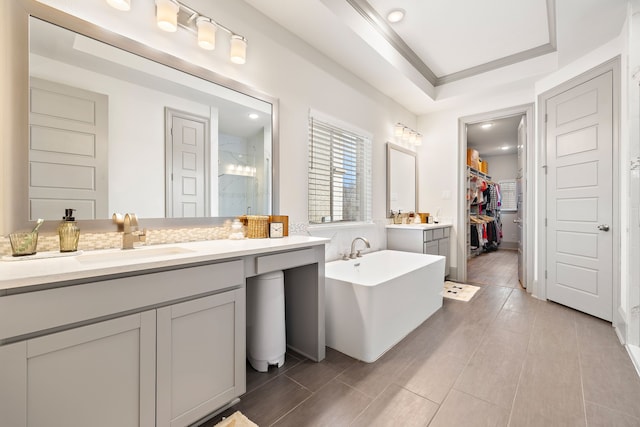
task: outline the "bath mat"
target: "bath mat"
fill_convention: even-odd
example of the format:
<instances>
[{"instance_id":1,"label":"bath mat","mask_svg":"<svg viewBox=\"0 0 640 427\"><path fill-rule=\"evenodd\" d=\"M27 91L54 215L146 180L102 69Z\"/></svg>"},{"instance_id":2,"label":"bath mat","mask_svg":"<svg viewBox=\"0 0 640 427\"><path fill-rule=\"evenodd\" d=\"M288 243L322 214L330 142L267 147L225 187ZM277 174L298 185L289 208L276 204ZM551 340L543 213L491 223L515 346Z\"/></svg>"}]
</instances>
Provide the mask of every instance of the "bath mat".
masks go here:
<instances>
[{"instance_id":1,"label":"bath mat","mask_svg":"<svg viewBox=\"0 0 640 427\"><path fill-rule=\"evenodd\" d=\"M258 427L258 425L254 423L250 420L243 414L239 411L237 411L230 416L225 418L213 427Z\"/></svg>"},{"instance_id":2,"label":"bath mat","mask_svg":"<svg viewBox=\"0 0 640 427\"><path fill-rule=\"evenodd\" d=\"M444 286L442 293L443 297L449 298L455 300L468 302L475 294L481 287L476 286L463 284L449 281L445 281Z\"/></svg>"}]
</instances>

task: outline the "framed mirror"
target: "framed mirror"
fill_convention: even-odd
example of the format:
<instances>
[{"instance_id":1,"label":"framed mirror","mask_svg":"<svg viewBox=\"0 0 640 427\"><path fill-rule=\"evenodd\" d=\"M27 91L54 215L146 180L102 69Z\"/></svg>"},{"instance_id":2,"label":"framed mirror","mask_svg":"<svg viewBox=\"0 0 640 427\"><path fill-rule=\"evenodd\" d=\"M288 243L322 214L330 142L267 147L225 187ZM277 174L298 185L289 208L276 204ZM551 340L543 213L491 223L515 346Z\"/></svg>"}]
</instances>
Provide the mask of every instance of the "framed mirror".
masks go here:
<instances>
[{"instance_id":1,"label":"framed mirror","mask_svg":"<svg viewBox=\"0 0 640 427\"><path fill-rule=\"evenodd\" d=\"M416 153L394 144L387 142L387 216L394 212L418 212L418 180L417 157Z\"/></svg>"},{"instance_id":2,"label":"framed mirror","mask_svg":"<svg viewBox=\"0 0 640 427\"><path fill-rule=\"evenodd\" d=\"M28 41L28 51L20 55L29 62L27 71L18 59L15 65L27 72L28 99L16 103L29 106L28 116L18 111L14 116L29 129L23 133L24 143L12 151L23 172L15 171L13 181L20 181L21 191L14 191L10 201L16 212L2 213L9 230L29 227L28 219L59 220L65 208L75 208L78 220L110 220L112 212L134 212L141 218L165 219L167 224L182 218L203 218L230 217L248 213L277 214L277 168L277 100L260 92L207 70L31 0L10 0L24 9L13 9L20 19L12 27L16 40Z\"/></svg>"}]
</instances>

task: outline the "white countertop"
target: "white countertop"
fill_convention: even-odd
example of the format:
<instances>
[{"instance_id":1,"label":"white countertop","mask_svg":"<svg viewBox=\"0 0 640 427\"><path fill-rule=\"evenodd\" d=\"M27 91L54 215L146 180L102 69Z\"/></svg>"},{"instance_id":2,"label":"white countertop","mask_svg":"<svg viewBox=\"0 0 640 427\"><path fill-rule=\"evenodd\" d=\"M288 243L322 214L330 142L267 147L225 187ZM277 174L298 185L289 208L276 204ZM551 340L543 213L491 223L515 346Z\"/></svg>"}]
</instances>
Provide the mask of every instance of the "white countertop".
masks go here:
<instances>
[{"instance_id":1,"label":"white countertop","mask_svg":"<svg viewBox=\"0 0 640 427\"><path fill-rule=\"evenodd\" d=\"M434 223L430 224L426 223L408 224L390 224L386 225L386 228L401 229L434 229L452 227L454 224L447 222L440 222L438 223Z\"/></svg>"},{"instance_id":2,"label":"white countertop","mask_svg":"<svg viewBox=\"0 0 640 427\"><path fill-rule=\"evenodd\" d=\"M102 278L130 273L204 262L221 260L324 244L331 239L303 236L290 236L277 239L218 240L143 246L128 250L114 249L90 251L85 251L75 256L71 256L0 261L0 297L11 294L29 291L28 287L49 284L69 284L78 283L93 278Z\"/></svg>"}]
</instances>

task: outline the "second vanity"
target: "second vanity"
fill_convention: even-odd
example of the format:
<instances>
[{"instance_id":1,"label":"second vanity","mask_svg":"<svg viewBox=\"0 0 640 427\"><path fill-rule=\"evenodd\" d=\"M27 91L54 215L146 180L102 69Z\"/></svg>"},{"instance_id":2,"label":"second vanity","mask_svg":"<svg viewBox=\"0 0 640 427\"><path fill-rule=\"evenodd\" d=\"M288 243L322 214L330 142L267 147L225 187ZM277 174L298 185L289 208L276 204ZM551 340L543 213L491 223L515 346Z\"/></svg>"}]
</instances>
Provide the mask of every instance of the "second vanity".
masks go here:
<instances>
[{"instance_id":1,"label":"second vanity","mask_svg":"<svg viewBox=\"0 0 640 427\"><path fill-rule=\"evenodd\" d=\"M430 224L422 223L417 224L390 224L386 226L387 238L387 249L446 256L445 273L445 277L449 275L450 271L450 230L453 224L447 223Z\"/></svg>"},{"instance_id":2,"label":"second vanity","mask_svg":"<svg viewBox=\"0 0 640 427\"><path fill-rule=\"evenodd\" d=\"M324 244L327 239L291 235L282 239L223 240L152 246L126 250L93 251L70 257L22 261L0 262L0 410L4 425L125 426L187 426L237 400L246 390L245 337L246 313L245 284L248 277L278 270L285 271L287 346L317 362L324 358Z\"/></svg>"}]
</instances>

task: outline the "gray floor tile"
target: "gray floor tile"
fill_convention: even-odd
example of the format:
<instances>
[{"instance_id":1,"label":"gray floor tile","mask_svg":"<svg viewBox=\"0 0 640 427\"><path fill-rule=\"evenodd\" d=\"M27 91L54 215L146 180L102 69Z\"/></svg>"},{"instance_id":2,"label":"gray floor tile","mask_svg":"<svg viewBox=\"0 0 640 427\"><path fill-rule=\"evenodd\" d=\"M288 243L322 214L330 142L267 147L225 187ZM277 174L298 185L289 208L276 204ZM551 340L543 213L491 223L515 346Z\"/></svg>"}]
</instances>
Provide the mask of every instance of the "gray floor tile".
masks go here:
<instances>
[{"instance_id":1,"label":"gray floor tile","mask_svg":"<svg viewBox=\"0 0 640 427\"><path fill-rule=\"evenodd\" d=\"M333 380L310 398L275 423L274 426L296 426L294 427L306 426L310 427L315 426L349 426L370 403L371 399L362 393L338 381Z\"/></svg>"},{"instance_id":2,"label":"gray floor tile","mask_svg":"<svg viewBox=\"0 0 640 427\"><path fill-rule=\"evenodd\" d=\"M557 425L580 426L585 426L584 407L579 363L575 360L565 360L554 358L545 358L528 354L525 360L518 387L511 415L511 426L545 426Z\"/></svg>"},{"instance_id":3,"label":"gray floor tile","mask_svg":"<svg viewBox=\"0 0 640 427\"><path fill-rule=\"evenodd\" d=\"M281 375L276 378L272 381L250 393L243 395L239 404L234 407L234 410L240 410L255 423L261 426L268 426L297 406L313 394L309 391L285 376Z\"/></svg>"},{"instance_id":4,"label":"gray floor tile","mask_svg":"<svg viewBox=\"0 0 640 427\"><path fill-rule=\"evenodd\" d=\"M494 321L493 325L500 328L517 333L529 335L533 327L536 315L535 311L529 311L525 312L513 311L505 309L502 309Z\"/></svg>"},{"instance_id":5,"label":"gray floor tile","mask_svg":"<svg viewBox=\"0 0 640 427\"><path fill-rule=\"evenodd\" d=\"M396 379L399 373L407 367L415 357L405 345L398 345L386 353L379 359L373 363L367 363L359 361L348 368L336 379L355 388L373 398L377 397L384 389Z\"/></svg>"},{"instance_id":6,"label":"gray floor tile","mask_svg":"<svg viewBox=\"0 0 640 427\"><path fill-rule=\"evenodd\" d=\"M416 427L421 427L426 426L433 417L438 409L438 405L399 386L392 384L379 395L355 421L351 427L385 427L389 426Z\"/></svg>"},{"instance_id":7,"label":"gray floor tile","mask_svg":"<svg viewBox=\"0 0 640 427\"><path fill-rule=\"evenodd\" d=\"M462 391L473 396L500 406L507 410L511 410L527 347L527 340L523 335L504 330L497 330L489 333L456 382L455 389Z\"/></svg>"},{"instance_id":8,"label":"gray floor tile","mask_svg":"<svg viewBox=\"0 0 640 427\"><path fill-rule=\"evenodd\" d=\"M310 360L306 360L287 371L285 375L313 392L317 391L340 374L340 372L329 364L324 362L318 363Z\"/></svg>"},{"instance_id":9,"label":"gray floor tile","mask_svg":"<svg viewBox=\"0 0 640 427\"><path fill-rule=\"evenodd\" d=\"M447 394L466 365L467 360L460 358L453 354L438 351L424 359L417 359L402 372L395 382L408 390L437 403L442 403Z\"/></svg>"},{"instance_id":10,"label":"gray floor tile","mask_svg":"<svg viewBox=\"0 0 640 427\"><path fill-rule=\"evenodd\" d=\"M589 427L636 427L640 426L640 418L635 418L589 402L586 402L586 410L587 422Z\"/></svg>"},{"instance_id":11,"label":"gray floor tile","mask_svg":"<svg viewBox=\"0 0 640 427\"><path fill-rule=\"evenodd\" d=\"M507 426L509 418L509 411L462 392L456 390L452 390L432 421L428 427L484 427L482 426L492 427Z\"/></svg>"},{"instance_id":12,"label":"gray floor tile","mask_svg":"<svg viewBox=\"0 0 640 427\"><path fill-rule=\"evenodd\" d=\"M626 351L620 342L611 323L586 314L578 313L576 316L576 326L578 343L579 349L581 353L594 352L604 352L611 351L625 353Z\"/></svg>"},{"instance_id":13,"label":"gray floor tile","mask_svg":"<svg viewBox=\"0 0 640 427\"><path fill-rule=\"evenodd\" d=\"M627 354L616 352L585 353L580 355L584 388L585 400L640 419L640 380L631 361Z\"/></svg>"},{"instance_id":14,"label":"gray floor tile","mask_svg":"<svg viewBox=\"0 0 640 427\"><path fill-rule=\"evenodd\" d=\"M515 289L509 296L502 309L524 313L534 313L536 312L541 301L535 298L533 298L524 290Z\"/></svg>"}]
</instances>

